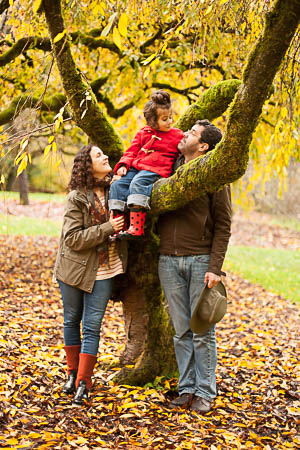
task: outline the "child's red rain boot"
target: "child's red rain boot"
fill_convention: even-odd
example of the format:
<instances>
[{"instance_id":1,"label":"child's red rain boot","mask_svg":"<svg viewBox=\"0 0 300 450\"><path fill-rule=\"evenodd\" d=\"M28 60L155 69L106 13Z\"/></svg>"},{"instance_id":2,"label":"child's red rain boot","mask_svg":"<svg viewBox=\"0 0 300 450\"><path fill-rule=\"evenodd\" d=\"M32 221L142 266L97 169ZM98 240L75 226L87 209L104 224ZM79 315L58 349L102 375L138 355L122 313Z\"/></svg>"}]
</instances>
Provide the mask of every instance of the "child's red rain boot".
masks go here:
<instances>
[{"instance_id":1,"label":"child's red rain boot","mask_svg":"<svg viewBox=\"0 0 300 450\"><path fill-rule=\"evenodd\" d=\"M126 240L142 240L144 237L144 228L146 217L146 210L141 208L130 208L130 225L128 229L124 232L120 232L117 237L117 239Z\"/></svg>"}]
</instances>

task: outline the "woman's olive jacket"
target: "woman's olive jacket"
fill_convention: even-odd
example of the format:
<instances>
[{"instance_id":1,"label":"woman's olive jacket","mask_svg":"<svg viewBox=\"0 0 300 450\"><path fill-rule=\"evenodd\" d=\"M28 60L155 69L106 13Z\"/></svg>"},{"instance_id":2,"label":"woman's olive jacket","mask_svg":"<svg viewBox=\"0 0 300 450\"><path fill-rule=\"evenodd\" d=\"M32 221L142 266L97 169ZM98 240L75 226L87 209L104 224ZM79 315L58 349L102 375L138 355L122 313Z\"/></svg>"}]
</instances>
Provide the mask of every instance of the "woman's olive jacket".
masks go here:
<instances>
[{"instance_id":1,"label":"woman's olive jacket","mask_svg":"<svg viewBox=\"0 0 300 450\"><path fill-rule=\"evenodd\" d=\"M73 190L68 194L65 209L62 229L56 261L54 269L54 278L62 281L67 284L78 288L87 292L92 292L98 268L99 255L97 250L102 248L107 238L115 232L109 221L98 225L92 225L92 218L90 213L91 205L94 205L94 195L92 191ZM117 241L117 249L123 265L124 272L126 271L127 263L127 245L126 241ZM105 190L105 196L108 197L108 190Z\"/></svg>"}]
</instances>

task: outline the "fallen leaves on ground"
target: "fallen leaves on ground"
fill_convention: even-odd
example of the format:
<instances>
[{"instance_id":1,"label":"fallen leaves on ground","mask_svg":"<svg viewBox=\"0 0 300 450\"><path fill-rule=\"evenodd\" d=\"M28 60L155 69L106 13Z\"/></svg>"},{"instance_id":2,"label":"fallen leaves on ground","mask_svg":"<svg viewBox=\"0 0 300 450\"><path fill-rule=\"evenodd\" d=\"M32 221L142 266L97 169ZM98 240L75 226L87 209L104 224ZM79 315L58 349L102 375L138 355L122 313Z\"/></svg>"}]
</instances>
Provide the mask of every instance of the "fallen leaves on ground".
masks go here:
<instances>
[{"instance_id":1,"label":"fallen leaves on ground","mask_svg":"<svg viewBox=\"0 0 300 450\"><path fill-rule=\"evenodd\" d=\"M157 379L158 387L115 386L112 378L119 368L103 369L103 363L115 362L124 345L124 333L120 303L110 303L104 320L93 393L90 401L83 407L72 406L71 396L62 394L61 387L65 378L65 365L62 335L63 330L61 300L56 284L52 282L52 270L57 247L57 238L18 236L0 236L1 256L0 294L1 298L0 321L1 328L0 351L0 448L20 449L117 449L202 449L221 450L229 448L238 449L279 449L296 448L300 443L296 428L299 413L300 399L296 384L297 371L297 347L299 332L299 307L235 276L228 276L226 282L230 301L228 313L218 325L217 337L219 358L217 372L218 394L213 411L204 417L188 410L167 410L166 402L175 396L174 390L177 380Z\"/></svg>"}]
</instances>

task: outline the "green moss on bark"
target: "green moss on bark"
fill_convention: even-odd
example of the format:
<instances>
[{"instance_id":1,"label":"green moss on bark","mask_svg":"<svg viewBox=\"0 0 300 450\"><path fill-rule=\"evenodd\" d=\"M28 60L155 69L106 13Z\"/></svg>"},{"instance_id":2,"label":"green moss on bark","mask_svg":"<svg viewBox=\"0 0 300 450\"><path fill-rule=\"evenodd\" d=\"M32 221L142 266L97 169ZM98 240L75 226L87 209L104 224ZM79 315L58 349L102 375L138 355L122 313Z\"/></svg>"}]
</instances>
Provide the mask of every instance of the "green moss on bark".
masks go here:
<instances>
[{"instance_id":1,"label":"green moss on bark","mask_svg":"<svg viewBox=\"0 0 300 450\"><path fill-rule=\"evenodd\" d=\"M201 95L196 103L189 107L182 117L176 122L175 127L179 128L186 131L192 127L197 120L205 119L212 120L222 115L226 110L233 99L241 83L240 80L233 79L219 82L206 91Z\"/></svg>"},{"instance_id":2,"label":"green moss on bark","mask_svg":"<svg viewBox=\"0 0 300 450\"><path fill-rule=\"evenodd\" d=\"M112 163L116 162L122 153L123 149L123 145L119 136L109 121L106 115L100 108L90 86L84 80L73 59L67 35L62 39L55 43L53 41L58 34L65 31L61 10L60 0L44 0L44 10L51 38L52 45L66 95L73 113L74 119L79 127L90 137L91 141L100 146L110 157ZM86 98L86 93L89 93L91 100L85 101L81 104Z\"/></svg>"}]
</instances>

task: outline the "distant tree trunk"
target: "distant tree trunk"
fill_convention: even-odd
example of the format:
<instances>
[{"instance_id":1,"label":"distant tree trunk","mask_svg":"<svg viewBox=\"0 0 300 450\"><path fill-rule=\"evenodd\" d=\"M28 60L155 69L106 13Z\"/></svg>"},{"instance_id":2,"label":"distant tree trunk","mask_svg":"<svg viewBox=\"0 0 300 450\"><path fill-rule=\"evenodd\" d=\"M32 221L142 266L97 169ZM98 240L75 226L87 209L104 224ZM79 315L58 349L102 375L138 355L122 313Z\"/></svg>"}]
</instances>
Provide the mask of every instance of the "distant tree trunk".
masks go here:
<instances>
[{"instance_id":1,"label":"distant tree trunk","mask_svg":"<svg viewBox=\"0 0 300 450\"><path fill-rule=\"evenodd\" d=\"M16 166L12 165L10 167L9 165L8 173L5 185L5 190L7 191L11 191L16 178L16 172L15 167Z\"/></svg>"},{"instance_id":2,"label":"distant tree trunk","mask_svg":"<svg viewBox=\"0 0 300 450\"><path fill-rule=\"evenodd\" d=\"M151 202L152 213L158 214L170 210L175 210L207 192L213 192L238 179L245 173L247 167L249 147L256 124L276 73L287 50L298 25L300 16L300 0L277 0L272 11L267 16L264 32L249 57L241 84L230 108L230 114L224 138L214 151L183 166L171 178L158 180L154 186ZM118 381L129 384L143 384L154 379L158 375L172 375L176 366L172 347L172 330L168 316L163 306L163 297L157 274L157 240L148 225L146 244L142 247L136 244L131 246L124 305L126 326L129 339L122 359L127 362L136 358L134 369L124 369L118 376ZM122 148L118 137L97 104L93 94L89 111L81 118L82 110L80 104L85 91L90 88L83 80L73 60L66 37L53 45L53 49L64 87L77 124L116 161ZM217 116L210 115L211 108L219 111L217 115L222 114L217 94L200 107L191 106L192 110L179 120L178 126L185 130L192 126L195 120L208 117L212 119ZM44 0L43 4L52 41L57 34L64 32L64 27L59 0ZM227 106L230 101L223 102ZM220 87L218 94L222 94Z\"/></svg>"},{"instance_id":3,"label":"distant tree trunk","mask_svg":"<svg viewBox=\"0 0 300 450\"><path fill-rule=\"evenodd\" d=\"M27 171L25 170L18 176L18 180L20 199L20 204L23 205L29 205L28 190L28 182Z\"/></svg>"}]
</instances>

